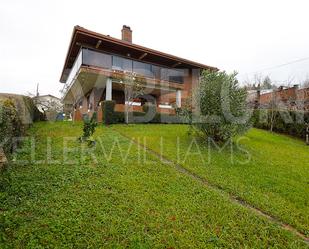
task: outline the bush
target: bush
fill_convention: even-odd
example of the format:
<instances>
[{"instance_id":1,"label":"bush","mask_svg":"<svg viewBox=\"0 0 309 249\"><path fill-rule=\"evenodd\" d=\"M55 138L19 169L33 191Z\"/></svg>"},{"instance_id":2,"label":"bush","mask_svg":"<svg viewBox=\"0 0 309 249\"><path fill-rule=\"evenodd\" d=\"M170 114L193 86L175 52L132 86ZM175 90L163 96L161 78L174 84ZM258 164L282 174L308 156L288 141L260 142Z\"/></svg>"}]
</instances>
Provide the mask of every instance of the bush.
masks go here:
<instances>
[{"instance_id":1,"label":"bush","mask_svg":"<svg viewBox=\"0 0 309 249\"><path fill-rule=\"evenodd\" d=\"M147 113L148 111L155 112L156 112L156 105L152 103L148 102L146 102L142 107L144 112Z\"/></svg>"},{"instance_id":2,"label":"bush","mask_svg":"<svg viewBox=\"0 0 309 249\"><path fill-rule=\"evenodd\" d=\"M194 105L199 108L199 113L191 113L191 109L184 113L187 120L192 119L192 127L201 138L206 139L210 138L214 140L223 142L239 134L241 134L248 130L250 126L248 121L247 114L246 100L247 94L245 89L239 87L236 77L237 73L229 74L224 72L204 70L201 75L200 83L194 90L192 98Z\"/></svg>"},{"instance_id":3,"label":"bush","mask_svg":"<svg viewBox=\"0 0 309 249\"><path fill-rule=\"evenodd\" d=\"M82 137L86 139L87 138L88 138L93 135L93 134L95 131L95 129L97 125L97 115L95 111L92 116L90 120L89 117L84 119L83 135Z\"/></svg>"},{"instance_id":4,"label":"bush","mask_svg":"<svg viewBox=\"0 0 309 249\"><path fill-rule=\"evenodd\" d=\"M103 118L103 122L108 125L111 124L116 123L116 116L115 118L114 113L115 101L103 101L102 106Z\"/></svg>"},{"instance_id":5,"label":"bush","mask_svg":"<svg viewBox=\"0 0 309 249\"><path fill-rule=\"evenodd\" d=\"M13 101L9 99L5 99L7 100L0 101L0 147L3 147L3 149L6 154L12 152L13 148L13 138L21 136L23 134L24 128L20 119L18 111Z\"/></svg>"},{"instance_id":6,"label":"bush","mask_svg":"<svg viewBox=\"0 0 309 249\"><path fill-rule=\"evenodd\" d=\"M44 114L39 111L33 102L33 101L30 97L21 95L13 94L6 94L0 93L0 99L2 102L6 100L11 100L17 110L19 119L23 125L23 126L27 127L33 123L34 121L45 120L44 118Z\"/></svg>"},{"instance_id":7,"label":"bush","mask_svg":"<svg viewBox=\"0 0 309 249\"><path fill-rule=\"evenodd\" d=\"M94 112L90 120L88 116L84 118L83 134L80 138L79 136L79 141L82 142L87 141L89 146L96 144L95 143L95 141L93 137L92 136L94 133L97 126L97 114L98 113Z\"/></svg>"}]
</instances>

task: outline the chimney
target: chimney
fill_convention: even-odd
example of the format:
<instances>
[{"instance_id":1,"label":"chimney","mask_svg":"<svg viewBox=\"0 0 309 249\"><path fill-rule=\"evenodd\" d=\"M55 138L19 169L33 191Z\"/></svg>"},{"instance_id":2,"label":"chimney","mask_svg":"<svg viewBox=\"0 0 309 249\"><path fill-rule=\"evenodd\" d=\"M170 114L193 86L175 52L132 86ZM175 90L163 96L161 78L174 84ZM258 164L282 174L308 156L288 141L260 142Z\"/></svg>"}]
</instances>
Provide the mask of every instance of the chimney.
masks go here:
<instances>
[{"instance_id":1,"label":"chimney","mask_svg":"<svg viewBox=\"0 0 309 249\"><path fill-rule=\"evenodd\" d=\"M123 25L123 27L121 31L122 31L122 40L132 43L132 31L129 26Z\"/></svg>"}]
</instances>

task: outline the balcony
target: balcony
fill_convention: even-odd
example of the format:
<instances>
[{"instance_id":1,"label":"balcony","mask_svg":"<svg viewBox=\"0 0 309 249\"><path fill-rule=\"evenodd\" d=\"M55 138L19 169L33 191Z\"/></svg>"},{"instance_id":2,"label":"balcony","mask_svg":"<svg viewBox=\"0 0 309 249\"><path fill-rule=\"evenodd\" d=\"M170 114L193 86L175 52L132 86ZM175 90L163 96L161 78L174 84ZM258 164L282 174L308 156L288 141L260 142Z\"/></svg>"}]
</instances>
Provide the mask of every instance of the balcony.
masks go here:
<instances>
[{"instance_id":1,"label":"balcony","mask_svg":"<svg viewBox=\"0 0 309 249\"><path fill-rule=\"evenodd\" d=\"M90 49L81 48L74 64L67 79L66 83L62 92L66 93L74 82L81 66L90 66L110 70L114 70L132 73L135 73L136 75L160 81L166 81L180 84L184 84L184 77L188 75L188 69L175 69L157 66L152 64L126 58L118 56L105 53L98 52Z\"/></svg>"}]
</instances>

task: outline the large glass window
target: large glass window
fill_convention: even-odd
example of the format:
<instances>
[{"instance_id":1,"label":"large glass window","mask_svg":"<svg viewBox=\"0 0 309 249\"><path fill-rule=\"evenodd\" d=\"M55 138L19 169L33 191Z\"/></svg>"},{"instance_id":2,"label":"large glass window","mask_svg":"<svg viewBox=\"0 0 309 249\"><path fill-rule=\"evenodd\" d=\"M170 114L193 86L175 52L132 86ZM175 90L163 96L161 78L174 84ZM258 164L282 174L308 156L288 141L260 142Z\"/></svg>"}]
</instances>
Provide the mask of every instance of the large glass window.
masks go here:
<instances>
[{"instance_id":1,"label":"large glass window","mask_svg":"<svg viewBox=\"0 0 309 249\"><path fill-rule=\"evenodd\" d=\"M87 49L83 49L83 64L89 65L97 67L101 67L103 68L110 69L112 64L112 56L107 54L101 53Z\"/></svg>"},{"instance_id":2,"label":"large glass window","mask_svg":"<svg viewBox=\"0 0 309 249\"><path fill-rule=\"evenodd\" d=\"M173 82L183 83L184 81L184 72L183 70L169 69L169 73L168 71L169 77L169 81L175 81Z\"/></svg>"},{"instance_id":3,"label":"large glass window","mask_svg":"<svg viewBox=\"0 0 309 249\"><path fill-rule=\"evenodd\" d=\"M151 71L154 78L159 80L161 77L161 68L158 66L152 65L151 67Z\"/></svg>"},{"instance_id":4,"label":"large glass window","mask_svg":"<svg viewBox=\"0 0 309 249\"><path fill-rule=\"evenodd\" d=\"M180 83L184 83L184 78L186 70L182 69L174 69L166 68L154 65L147 63L140 62L118 56L111 55L83 48L82 51L83 64L86 65L104 68L109 69L114 69L123 71L134 72L141 76L152 78L160 80L170 81Z\"/></svg>"},{"instance_id":5,"label":"large glass window","mask_svg":"<svg viewBox=\"0 0 309 249\"><path fill-rule=\"evenodd\" d=\"M161 68L161 80L163 80L168 81L169 79L169 70L166 68Z\"/></svg>"},{"instance_id":6,"label":"large glass window","mask_svg":"<svg viewBox=\"0 0 309 249\"><path fill-rule=\"evenodd\" d=\"M144 63L136 61L133 61L133 71L138 74L143 76L152 78L154 77L152 72L151 69L151 64Z\"/></svg>"},{"instance_id":7,"label":"large glass window","mask_svg":"<svg viewBox=\"0 0 309 249\"><path fill-rule=\"evenodd\" d=\"M112 56L112 67L113 69L127 71L132 72L132 60L131 60L116 56Z\"/></svg>"}]
</instances>

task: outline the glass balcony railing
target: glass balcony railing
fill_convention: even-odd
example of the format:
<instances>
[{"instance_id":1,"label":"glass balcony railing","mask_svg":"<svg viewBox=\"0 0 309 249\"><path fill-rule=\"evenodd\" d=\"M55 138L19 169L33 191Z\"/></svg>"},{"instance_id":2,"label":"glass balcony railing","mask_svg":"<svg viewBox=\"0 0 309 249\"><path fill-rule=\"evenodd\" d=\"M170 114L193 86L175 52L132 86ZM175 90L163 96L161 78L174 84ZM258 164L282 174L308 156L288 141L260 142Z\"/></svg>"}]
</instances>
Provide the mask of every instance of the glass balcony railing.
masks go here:
<instances>
[{"instance_id":1,"label":"glass balcony railing","mask_svg":"<svg viewBox=\"0 0 309 249\"><path fill-rule=\"evenodd\" d=\"M82 64L82 50L80 50L78 55L76 59L68 77L65 84L64 88L62 90L63 93L66 93L70 88L73 83L78 72Z\"/></svg>"},{"instance_id":2,"label":"glass balcony railing","mask_svg":"<svg viewBox=\"0 0 309 249\"><path fill-rule=\"evenodd\" d=\"M91 66L97 67L105 69L118 70L126 72L136 73L138 75L150 78L178 83L184 83L184 77L188 75L188 70L184 69L174 69L162 67L151 64L129 59L122 57L114 55L107 54L95 51L90 49L82 48L79 53L68 77L65 86L66 90L70 88L74 80L79 69L82 65Z\"/></svg>"}]
</instances>

